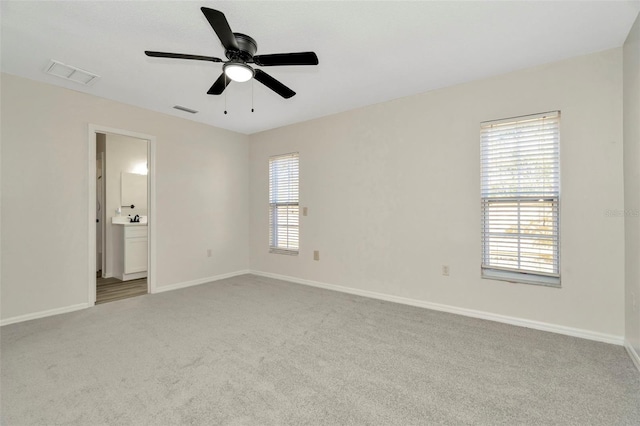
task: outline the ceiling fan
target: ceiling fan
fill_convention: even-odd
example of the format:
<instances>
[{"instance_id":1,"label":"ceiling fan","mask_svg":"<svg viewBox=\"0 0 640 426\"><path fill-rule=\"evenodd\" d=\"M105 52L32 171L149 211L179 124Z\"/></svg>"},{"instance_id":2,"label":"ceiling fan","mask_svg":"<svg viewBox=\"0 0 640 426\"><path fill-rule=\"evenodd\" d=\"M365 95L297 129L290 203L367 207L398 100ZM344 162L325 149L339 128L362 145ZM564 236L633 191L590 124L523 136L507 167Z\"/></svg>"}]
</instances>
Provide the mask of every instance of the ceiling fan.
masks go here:
<instances>
[{"instance_id":1,"label":"ceiling fan","mask_svg":"<svg viewBox=\"0 0 640 426\"><path fill-rule=\"evenodd\" d=\"M257 48L257 42L248 35L232 32L224 14L218 10L202 7L201 10L219 38L225 50L227 61L214 57L186 54L151 51L145 51L146 56L197 60L223 63L223 72L206 93L212 95L221 95L231 80L238 82L244 82L253 78L286 99L290 98L297 93L260 69L255 69L247 64L254 64L260 66L318 65L318 58L314 52L283 53L262 55L255 55Z\"/></svg>"}]
</instances>

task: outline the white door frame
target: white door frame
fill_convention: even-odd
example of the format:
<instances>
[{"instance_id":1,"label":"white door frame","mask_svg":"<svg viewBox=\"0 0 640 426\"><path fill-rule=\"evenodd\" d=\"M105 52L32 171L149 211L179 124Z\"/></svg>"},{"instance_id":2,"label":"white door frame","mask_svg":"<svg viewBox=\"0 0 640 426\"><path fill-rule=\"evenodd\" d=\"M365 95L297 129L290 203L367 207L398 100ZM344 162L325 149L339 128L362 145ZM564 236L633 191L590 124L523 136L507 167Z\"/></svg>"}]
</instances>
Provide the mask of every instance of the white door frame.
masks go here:
<instances>
[{"instance_id":1,"label":"white door frame","mask_svg":"<svg viewBox=\"0 0 640 426\"><path fill-rule=\"evenodd\" d=\"M90 250L96 250L96 188L95 184L96 166L96 133L112 134L126 136L141 139L148 141L147 153L148 169L148 239L148 258L147 281L148 293L155 293L156 289L156 222L155 218L156 208L155 173L156 137L154 136L90 123L88 127L88 163L89 167L88 192L89 219L88 234L88 246ZM88 306L94 306L96 299L96 256L89 256L88 275Z\"/></svg>"},{"instance_id":2,"label":"white door frame","mask_svg":"<svg viewBox=\"0 0 640 426\"><path fill-rule=\"evenodd\" d=\"M102 201L101 217L99 218L101 225L101 253L102 277L104 278L106 266L106 202L106 194L105 159L105 152L100 153L100 158L102 170Z\"/></svg>"},{"instance_id":3,"label":"white door frame","mask_svg":"<svg viewBox=\"0 0 640 426\"><path fill-rule=\"evenodd\" d=\"M97 203L97 215L98 223L96 227L97 235L105 236L104 223L105 205L104 200L100 198L100 194L104 196L104 185L105 181L104 172L100 179L96 179ZM96 246L97 251L99 248L100 256L96 256L97 260L96 261L100 263L101 267L100 268L96 267L96 272L104 270L105 261L104 242L104 238L100 238L100 247ZM104 169L104 152L102 152L96 161L97 165L96 168Z\"/></svg>"}]
</instances>

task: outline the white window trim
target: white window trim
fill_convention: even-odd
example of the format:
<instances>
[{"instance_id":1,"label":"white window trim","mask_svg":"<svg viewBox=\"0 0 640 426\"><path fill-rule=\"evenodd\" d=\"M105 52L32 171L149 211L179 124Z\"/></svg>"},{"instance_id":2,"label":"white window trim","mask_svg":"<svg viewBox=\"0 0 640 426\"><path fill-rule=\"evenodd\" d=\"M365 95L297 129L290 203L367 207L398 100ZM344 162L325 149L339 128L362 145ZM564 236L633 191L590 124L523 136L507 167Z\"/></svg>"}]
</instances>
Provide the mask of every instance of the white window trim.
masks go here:
<instances>
[{"instance_id":1,"label":"white window trim","mask_svg":"<svg viewBox=\"0 0 640 426\"><path fill-rule=\"evenodd\" d=\"M517 272L495 268L486 268L482 267L482 278L515 283L532 284L558 288L561 288L560 276L554 276L521 272Z\"/></svg>"},{"instance_id":2,"label":"white window trim","mask_svg":"<svg viewBox=\"0 0 640 426\"><path fill-rule=\"evenodd\" d=\"M485 246L482 247L481 275L481 279L489 279L514 283L531 284L557 288L561 288L560 267L561 263L560 212L560 205L561 201L560 192L560 181L558 181L558 194L554 198L557 210L556 231L557 244L556 247L557 274L549 274L538 272L528 272L524 270L516 270L491 266L485 266L484 262L485 252ZM552 111L541 113L489 121L480 123L483 127L490 124L496 124L512 122L521 119L527 119L540 118L550 115L556 115L560 120L560 111ZM491 199L481 195L481 209L484 211L485 200ZM558 126L558 168L560 165L559 153L560 149L559 132L560 130ZM483 233L485 224L482 218L481 228ZM513 197L514 200L519 197Z\"/></svg>"},{"instance_id":3,"label":"white window trim","mask_svg":"<svg viewBox=\"0 0 640 426\"><path fill-rule=\"evenodd\" d=\"M299 254L299 243L300 245L299 236L300 230L299 211L298 212L298 249L292 249L275 246L273 245L274 237L278 234L274 228L274 223L272 219L273 209L278 207L293 206L297 206L299 210L299 152L293 152L291 153L277 155L269 157L269 217L269 253L296 256ZM298 187L297 202L271 202L271 187L272 183L271 178L271 165L272 161L287 158L297 158L298 174Z\"/></svg>"}]
</instances>

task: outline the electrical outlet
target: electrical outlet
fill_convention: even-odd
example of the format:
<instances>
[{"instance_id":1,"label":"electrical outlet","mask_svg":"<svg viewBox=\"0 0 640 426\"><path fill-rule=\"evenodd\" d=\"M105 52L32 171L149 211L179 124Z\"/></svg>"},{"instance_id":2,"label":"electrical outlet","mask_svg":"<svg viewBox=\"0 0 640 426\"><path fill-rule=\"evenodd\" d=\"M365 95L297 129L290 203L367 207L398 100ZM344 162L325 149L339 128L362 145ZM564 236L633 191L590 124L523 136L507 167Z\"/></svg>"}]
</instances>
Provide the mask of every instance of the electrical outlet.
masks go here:
<instances>
[{"instance_id":1,"label":"electrical outlet","mask_svg":"<svg viewBox=\"0 0 640 426\"><path fill-rule=\"evenodd\" d=\"M212 257L212 251L211 249L207 249L207 257Z\"/></svg>"},{"instance_id":2,"label":"electrical outlet","mask_svg":"<svg viewBox=\"0 0 640 426\"><path fill-rule=\"evenodd\" d=\"M307 207L303 207L303 216L307 216L308 214L308 209Z\"/></svg>"},{"instance_id":3,"label":"electrical outlet","mask_svg":"<svg viewBox=\"0 0 640 426\"><path fill-rule=\"evenodd\" d=\"M449 276L450 274L450 269L448 265L443 265L442 268L442 275L445 276Z\"/></svg>"},{"instance_id":4,"label":"electrical outlet","mask_svg":"<svg viewBox=\"0 0 640 426\"><path fill-rule=\"evenodd\" d=\"M320 259L319 251L317 250L315 250L313 254L313 257L315 261L319 261Z\"/></svg>"}]
</instances>

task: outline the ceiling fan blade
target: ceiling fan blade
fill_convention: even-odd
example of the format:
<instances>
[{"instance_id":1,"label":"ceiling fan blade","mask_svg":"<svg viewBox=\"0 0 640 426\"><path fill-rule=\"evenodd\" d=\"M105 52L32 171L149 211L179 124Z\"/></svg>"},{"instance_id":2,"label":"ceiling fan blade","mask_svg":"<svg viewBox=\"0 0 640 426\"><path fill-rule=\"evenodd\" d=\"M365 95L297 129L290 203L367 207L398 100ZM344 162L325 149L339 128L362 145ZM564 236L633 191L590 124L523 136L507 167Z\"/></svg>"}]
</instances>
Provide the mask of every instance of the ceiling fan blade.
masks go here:
<instances>
[{"instance_id":1,"label":"ceiling fan blade","mask_svg":"<svg viewBox=\"0 0 640 426\"><path fill-rule=\"evenodd\" d=\"M255 64L261 66L274 66L297 65L318 65L319 62L317 56L314 52L299 52L297 53L284 53L278 54L256 55L253 58Z\"/></svg>"},{"instance_id":2,"label":"ceiling fan blade","mask_svg":"<svg viewBox=\"0 0 640 426\"><path fill-rule=\"evenodd\" d=\"M226 76L224 72L223 72L207 92L207 94L212 95L219 95L223 93L226 87L227 87L231 80L227 77Z\"/></svg>"},{"instance_id":3,"label":"ceiling fan blade","mask_svg":"<svg viewBox=\"0 0 640 426\"><path fill-rule=\"evenodd\" d=\"M239 47L224 14L217 10L204 7L201 7L201 10L221 41L226 50L239 50Z\"/></svg>"},{"instance_id":4,"label":"ceiling fan blade","mask_svg":"<svg viewBox=\"0 0 640 426\"><path fill-rule=\"evenodd\" d=\"M286 99L293 97L297 93L292 90L271 76L260 69L256 69L255 72L254 78L261 83L281 96Z\"/></svg>"},{"instance_id":5,"label":"ceiling fan blade","mask_svg":"<svg viewBox=\"0 0 640 426\"><path fill-rule=\"evenodd\" d=\"M186 59L206 61L217 62L222 62L222 59L214 57L203 56L199 55L183 54L152 51L145 51L145 55L152 57L172 58L179 59Z\"/></svg>"}]
</instances>

